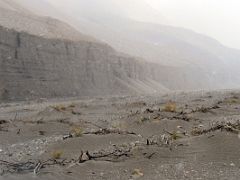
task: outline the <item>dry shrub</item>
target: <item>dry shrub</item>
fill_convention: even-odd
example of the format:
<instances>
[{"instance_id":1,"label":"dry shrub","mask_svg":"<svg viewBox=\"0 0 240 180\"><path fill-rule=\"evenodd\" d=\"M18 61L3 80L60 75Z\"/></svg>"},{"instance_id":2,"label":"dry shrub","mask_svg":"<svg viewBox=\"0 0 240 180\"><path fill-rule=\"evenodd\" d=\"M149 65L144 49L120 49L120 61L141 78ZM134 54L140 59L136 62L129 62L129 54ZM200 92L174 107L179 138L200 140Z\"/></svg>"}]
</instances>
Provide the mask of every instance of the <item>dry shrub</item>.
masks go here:
<instances>
[{"instance_id":1,"label":"dry shrub","mask_svg":"<svg viewBox=\"0 0 240 180\"><path fill-rule=\"evenodd\" d=\"M176 104L176 103L169 101L171 102L169 102L165 105L164 110L167 112L176 112L176 107L177 109Z\"/></svg>"},{"instance_id":2,"label":"dry shrub","mask_svg":"<svg viewBox=\"0 0 240 180\"><path fill-rule=\"evenodd\" d=\"M182 138L182 137L179 133L174 131L171 135L171 137L174 141L175 140Z\"/></svg>"},{"instance_id":3,"label":"dry shrub","mask_svg":"<svg viewBox=\"0 0 240 180\"><path fill-rule=\"evenodd\" d=\"M230 104L234 104L239 102L239 101L238 97L231 97L233 98L226 99L225 102Z\"/></svg>"},{"instance_id":4,"label":"dry shrub","mask_svg":"<svg viewBox=\"0 0 240 180\"><path fill-rule=\"evenodd\" d=\"M74 126L73 128L72 126L71 133L72 135L77 137L81 137L83 134L83 128L82 128L78 126Z\"/></svg>"},{"instance_id":5,"label":"dry shrub","mask_svg":"<svg viewBox=\"0 0 240 180\"><path fill-rule=\"evenodd\" d=\"M62 111L66 111L67 107L63 105L53 105L55 106L50 106L57 111L61 112Z\"/></svg>"},{"instance_id":6,"label":"dry shrub","mask_svg":"<svg viewBox=\"0 0 240 180\"><path fill-rule=\"evenodd\" d=\"M77 106L73 103L72 103L67 107L71 108L75 108Z\"/></svg>"},{"instance_id":7,"label":"dry shrub","mask_svg":"<svg viewBox=\"0 0 240 180\"><path fill-rule=\"evenodd\" d=\"M73 104L68 105L68 106L60 104L59 105L55 105L51 106L52 108L59 112L63 112L69 110L69 111L74 110L72 109L76 107L76 105L72 103Z\"/></svg>"},{"instance_id":8,"label":"dry shrub","mask_svg":"<svg viewBox=\"0 0 240 180\"><path fill-rule=\"evenodd\" d=\"M141 117L139 121L138 122L139 124L150 121L150 117Z\"/></svg>"},{"instance_id":9,"label":"dry shrub","mask_svg":"<svg viewBox=\"0 0 240 180\"><path fill-rule=\"evenodd\" d=\"M63 151L61 150L56 150L51 153L53 154L51 154L53 159L60 159L62 157L63 153Z\"/></svg>"}]
</instances>

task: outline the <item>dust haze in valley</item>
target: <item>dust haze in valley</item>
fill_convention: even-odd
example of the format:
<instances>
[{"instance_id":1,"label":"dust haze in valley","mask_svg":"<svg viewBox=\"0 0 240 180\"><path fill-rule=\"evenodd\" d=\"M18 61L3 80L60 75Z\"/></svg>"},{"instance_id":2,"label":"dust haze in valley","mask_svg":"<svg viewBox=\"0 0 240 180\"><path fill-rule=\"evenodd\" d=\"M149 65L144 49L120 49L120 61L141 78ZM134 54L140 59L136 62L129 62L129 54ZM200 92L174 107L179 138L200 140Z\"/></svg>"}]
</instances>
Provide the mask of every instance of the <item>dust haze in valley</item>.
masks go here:
<instances>
[{"instance_id":1,"label":"dust haze in valley","mask_svg":"<svg viewBox=\"0 0 240 180\"><path fill-rule=\"evenodd\" d=\"M67 0L0 0L1 6L18 12L30 14L29 16L36 14L47 17L48 16L61 20L70 25L80 32L95 39L111 46L117 51L137 58L146 61L160 64L167 67L163 67L163 70L171 67L171 73L178 73L182 74L180 80L176 79L177 82L186 83L181 80L186 78L194 82L202 80L206 82L205 88L209 89L209 83L217 88L238 88L240 80L239 70L240 64L240 50L231 48L220 42L225 42L231 46L238 47L236 44L238 35L237 33L226 33L232 26L229 24L238 22L233 21L234 9L230 13L226 13L232 5L236 5L234 0L224 4L224 0L218 2L214 1L207 3L207 1L194 1L184 0L180 3L173 0L167 1L162 0L158 1L150 0L124 0L120 1L116 0ZM178 89L177 84L173 81L170 89ZM170 73L166 73L164 76L168 77ZM79 38L70 38L74 40ZM234 29L237 29L237 24Z\"/></svg>"},{"instance_id":2,"label":"dust haze in valley","mask_svg":"<svg viewBox=\"0 0 240 180\"><path fill-rule=\"evenodd\" d=\"M162 0L0 0L0 171L0 179L9 180L32 180L45 179L57 180L74 179L95 180L104 179L108 180L139 179L160 180L171 179L175 180L198 179L239 179L240 173L239 148L240 120L240 55L238 33L238 2L233 0Z\"/></svg>"},{"instance_id":3,"label":"dust haze in valley","mask_svg":"<svg viewBox=\"0 0 240 180\"><path fill-rule=\"evenodd\" d=\"M194 30L194 31L208 35L215 38L226 45L235 48L240 48L240 23L236 19L240 14L238 10L240 6L239 1L235 0L197 0L194 1L190 0L139 0L141 1L133 0L129 0L117 1L113 0L103 1L85 1L71 0L66 2L65 0L46 0L60 11L70 12L74 11L74 16L81 16L81 11L87 10L88 8L81 9L81 7L91 7L93 14L98 12L99 9L106 9L108 12L127 17L140 21L150 22L182 27Z\"/></svg>"},{"instance_id":4,"label":"dust haze in valley","mask_svg":"<svg viewBox=\"0 0 240 180\"><path fill-rule=\"evenodd\" d=\"M234 10L229 14L222 10L224 0L220 2L212 1L208 4L204 1L196 1L192 2L184 0L180 3L172 0L168 1L140 0L124 0L120 1L116 0L55 0L0 0L1 7L20 13L27 14L28 20L15 20L21 16L14 18L11 14L13 21L5 20L3 21L8 28L13 28L24 31L29 31L34 34L39 30L34 24L40 20L32 22L36 14L45 17L50 17L58 19L66 23L55 28L51 27L49 31L48 25L50 21L54 24L51 19L45 19L42 25L46 26L45 31L51 37L63 37L69 36L69 40L80 40L76 36L86 39L94 39L99 42L110 45L117 51L148 62L160 64L162 67L159 76L168 79L168 84L161 80L161 83L168 89L179 90L179 83L191 89L196 89L196 85L184 85L188 82L192 82L203 81L205 85L198 87L209 89L214 86L217 88L238 88L240 83L240 74L239 70L240 64L240 52L238 49L230 48L223 43L225 38L234 45L233 41L237 41L237 34L231 33L225 33L232 22L230 19L233 14ZM170 73L175 74L180 74L180 76L176 76L174 80L169 80ZM226 10L235 3L232 1L225 5ZM26 22L32 23L32 28L27 28ZM226 35L216 39L213 39L221 33ZM67 25L68 24L77 30L71 30ZM216 28L226 24L226 28ZM213 34L213 31L216 36L207 36L207 34ZM80 33L88 36L80 35ZM19 25L19 27L13 27Z\"/></svg>"}]
</instances>

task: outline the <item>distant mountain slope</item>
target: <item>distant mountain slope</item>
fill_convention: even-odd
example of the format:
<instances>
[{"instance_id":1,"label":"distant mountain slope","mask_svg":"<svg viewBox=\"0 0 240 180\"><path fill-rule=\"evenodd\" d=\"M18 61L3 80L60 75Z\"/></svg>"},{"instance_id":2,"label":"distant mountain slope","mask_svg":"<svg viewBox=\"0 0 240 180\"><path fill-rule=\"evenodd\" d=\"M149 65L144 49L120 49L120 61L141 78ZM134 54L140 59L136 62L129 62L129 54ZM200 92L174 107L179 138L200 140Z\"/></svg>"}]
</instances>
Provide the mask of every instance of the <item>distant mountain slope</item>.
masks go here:
<instances>
[{"instance_id":1,"label":"distant mountain slope","mask_svg":"<svg viewBox=\"0 0 240 180\"><path fill-rule=\"evenodd\" d=\"M145 12L153 11L151 15L159 19L163 19L159 13L159 15L141 0L131 0L127 2L114 0L104 0L100 1L96 0L91 0L87 1L83 0L71 0L71 3L67 3L63 0L8 0L12 4L17 4L23 8L38 14L45 16L50 16L61 19L69 23L81 32L95 37L98 39L111 45L119 51L144 58L145 60L173 66L192 65L200 66L206 68L206 65L212 67L211 71L214 72L220 67L215 67L217 63L225 66L224 61L225 63L229 51L223 46L215 40L208 37L186 29L143 22L138 22L128 18L131 10L140 8L143 11L142 14L150 14ZM138 12L133 11L132 13L137 16ZM70 9L67 8L72 4Z\"/></svg>"},{"instance_id":2,"label":"distant mountain slope","mask_svg":"<svg viewBox=\"0 0 240 180\"><path fill-rule=\"evenodd\" d=\"M6 3L6 0L0 0L2 6L0 11L0 100L6 101L31 99L43 97L51 98L55 97L84 96L120 94L165 92L171 90L181 90L214 89L230 87L238 87L239 77L237 73L238 58L239 54L237 50L231 53L232 63L235 67L235 71L224 66L221 60L224 60L223 53L227 58L232 50L225 48L217 42L208 38L204 41L203 36L187 31L179 32L176 28L140 22L117 16L109 16L105 14L90 18L85 16L73 18L60 13L54 7L51 12L55 18L64 19L80 31L80 32L67 24L45 15L41 17L34 14L34 1L22 0L30 4L19 3L15 4L16 0L8 1L13 3ZM107 44L111 45L118 50L140 58L134 57L118 52ZM218 49L225 50L220 54L221 58L213 51ZM194 38L184 38L185 32L189 33ZM203 39L197 43L191 43L193 39ZM47 3L42 5L47 7L48 11L52 8ZM44 13L37 9L37 14ZM99 38L100 40L90 37L92 36ZM209 48L203 44L208 43ZM151 62L145 62L144 58ZM165 61L167 65L161 65ZM87 36L81 33L92 35ZM233 71L235 76L232 78Z\"/></svg>"},{"instance_id":3,"label":"distant mountain slope","mask_svg":"<svg viewBox=\"0 0 240 180\"><path fill-rule=\"evenodd\" d=\"M16 1L12 0L1 0L0 3L0 7L5 9L17 11L22 12L29 13L32 11L30 11L26 8L25 8L18 3Z\"/></svg>"},{"instance_id":4,"label":"distant mountain slope","mask_svg":"<svg viewBox=\"0 0 240 180\"><path fill-rule=\"evenodd\" d=\"M128 56L124 56L120 55L110 47L103 44L83 41L76 42L59 39L47 39L35 36L25 33L7 29L1 26L0 27L0 101L11 101L44 98L83 96L114 95L127 94L163 92L170 90L159 83L158 75L161 70L161 66L139 61Z\"/></svg>"},{"instance_id":5,"label":"distant mountain slope","mask_svg":"<svg viewBox=\"0 0 240 180\"><path fill-rule=\"evenodd\" d=\"M170 90L159 83L154 73L162 68L147 63L141 62L127 55L122 55L114 50L109 46L90 37L83 35L68 25L49 17L39 17L12 3L2 3L0 14L0 101L11 101L41 98L65 97L74 96L84 96L138 93L152 93L158 91L162 92Z\"/></svg>"},{"instance_id":6,"label":"distant mountain slope","mask_svg":"<svg viewBox=\"0 0 240 180\"><path fill-rule=\"evenodd\" d=\"M58 8L56 9L60 9L64 8L69 12L73 11L74 15L77 16L87 16L91 19L93 14L97 16L103 14L103 12L107 15L112 16L112 15L139 21L144 21L157 22L163 24L167 23L167 19L155 9L153 8L143 0L100 0L102 1L96 0L71 0L67 4L65 0L45 0L45 2L49 2L52 6ZM67 9L71 9L72 10L67 10Z\"/></svg>"},{"instance_id":7,"label":"distant mountain slope","mask_svg":"<svg viewBox=\"0 0 240 180\"><path fill-rule=\"evenodd\" d=\"M231 49L224 46L215 40L204 35L182 28L144 22L135 21L131 18L122 16L111 11L111 5L108 0L104 0L100 2L107 5L103 9L102 6L91 6L85 1L70 1L77 4L71 11L67 11L66 9L56 6L56 8L71 17L69 23L73 24L79 31L89 34L109 44L119 51L129 54L133 56L140 57L148 61L159 63L169 66L195 68L204 69L204 72L208 74L209 78L216 79L222 79L222 84L229 83L233 86L238 86L240 78L237 78L240 74L236 69L239 69L240 65L240 58L238 50ZM83 9L87 7L85 13L79 13L78 9ZM97 13L91 13L91 12L97 8ZM117 2L116 0L112 0L111 2ZM118 6L120 9L125 7ZM194 72L197 74L202 72ZM53 0L48 0L51 1L57 1Z\"/></svg>"},{"instance_id":8,"label":"distant mountain slope","mask_svg":"<svg viewBox=\"0 0 240 180\"><path fill-rule=\"evenodd\" d=\"M86 35L84 35L69 25L65 23L59 21L59 20L48 17L39 17L35 15L29 10L25 10L25 8L11 0L6 1L4 0L0 0L0 25L1 25L8 28L17 30L18 31L22 31L27 32L31 34L48 38L59 38L72 40L77 41L77 40L92 41L97 41L96 39Z\"/></svg>"},{"instance_id":9,"label":"distant mountain slope","mask_svg":"<svg viewBox=\"0 0 240 180\"><path fill-rule=\"evenodd\" d=\"M194 74L195 71L203 71L201 69L178 68L162 66L158 64L150 63L138 60L129 56L120 54L110 47L100 43L83 41L72 41L60 39L48 39L10 29L0 26L0 101L11 101L32 99L61 97L84 96L114 95L129 94L141 94L166 92L172 90L191 90L199 88L205 88L212 89L223 88L220 82L210 78L203 72L200 74Z\"/></svg>"}]
</instances>

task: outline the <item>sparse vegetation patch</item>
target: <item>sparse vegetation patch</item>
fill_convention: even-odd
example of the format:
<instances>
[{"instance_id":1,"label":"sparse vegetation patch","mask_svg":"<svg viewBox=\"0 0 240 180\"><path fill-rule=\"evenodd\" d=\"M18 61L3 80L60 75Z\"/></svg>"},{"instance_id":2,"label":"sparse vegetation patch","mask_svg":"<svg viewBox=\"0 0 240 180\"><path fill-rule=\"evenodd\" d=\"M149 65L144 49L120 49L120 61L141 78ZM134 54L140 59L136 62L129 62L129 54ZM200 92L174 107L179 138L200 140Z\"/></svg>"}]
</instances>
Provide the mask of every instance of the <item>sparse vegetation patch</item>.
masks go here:
<instances>
[{"instance_id":1,"label":"sparse vegetation patch","mask_svg":"<svg viewBox=\"0 0 240 180\"><path fill-rule=\"evenodd\" d=\"M51 157L54 159L60 159L62 157L63 153L63 151L61 150L56 150L52 152Z\"/></svg>"},{"instance_id":2,"label":"sparse vegetation patch","mask_svg":"<svg viewBox=\"0 0 240 180\"><path fill-rule=\"evenodd\" d=\"M171 101L165 104L164 111L169 112L176 112L177 108L176 103Z\"/></svg>"}]
</instances>

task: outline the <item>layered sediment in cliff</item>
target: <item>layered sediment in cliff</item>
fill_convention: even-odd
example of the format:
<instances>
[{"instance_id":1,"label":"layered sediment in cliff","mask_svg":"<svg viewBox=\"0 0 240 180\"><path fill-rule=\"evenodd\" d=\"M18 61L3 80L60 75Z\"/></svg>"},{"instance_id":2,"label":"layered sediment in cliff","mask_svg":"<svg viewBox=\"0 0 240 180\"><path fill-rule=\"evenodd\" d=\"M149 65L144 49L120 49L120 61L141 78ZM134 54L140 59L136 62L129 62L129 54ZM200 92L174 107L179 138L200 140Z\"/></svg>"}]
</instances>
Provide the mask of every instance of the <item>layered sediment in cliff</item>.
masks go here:
<instances>
[{"instance_id":1,"label":"layered sediment in cliff","mask_svg":"<svg viewBox=\"0 0 240 180\"><path fill-rule=\"evenodd\" d=\"M0 27L0 84L0 100L22 100L30 98L50 97L80 96L110 94L118 94L135 91L148 91L149 86L140 88L131 86L127 82L132 80L141 81L146 80L145 76L148 72L143 63L138 62L132 58L121 56L108 46L101 44L84 41L74 42L55 39L47 39L15 31ZM150 79L152 77L146 76Z\"/></svg>"},{"instance_id":2,"label":"layered sediment in cliff","mask_svg":"<svg viewBox=\"0 0 240 180\"><path fill-rule=\"evenodd\" d=\"M19 32L15 30L8 29L0 26L0 99L3 101L11 101L42 98L66 97L75 96L85 96L112 95L136 93L143 93L164 92L170 89L193 89L196 87L206 86L210 82L206 82L206 78L202 77L198 82L193 81L188 74L191 72L182 73L182 70L177 72L175 68L166 67L155 64L147 63L117 52L109 46L95 42L81 41L75 42L59 39L49 39L40 37L23 32Z\"/></svg>"}]
</instances>

